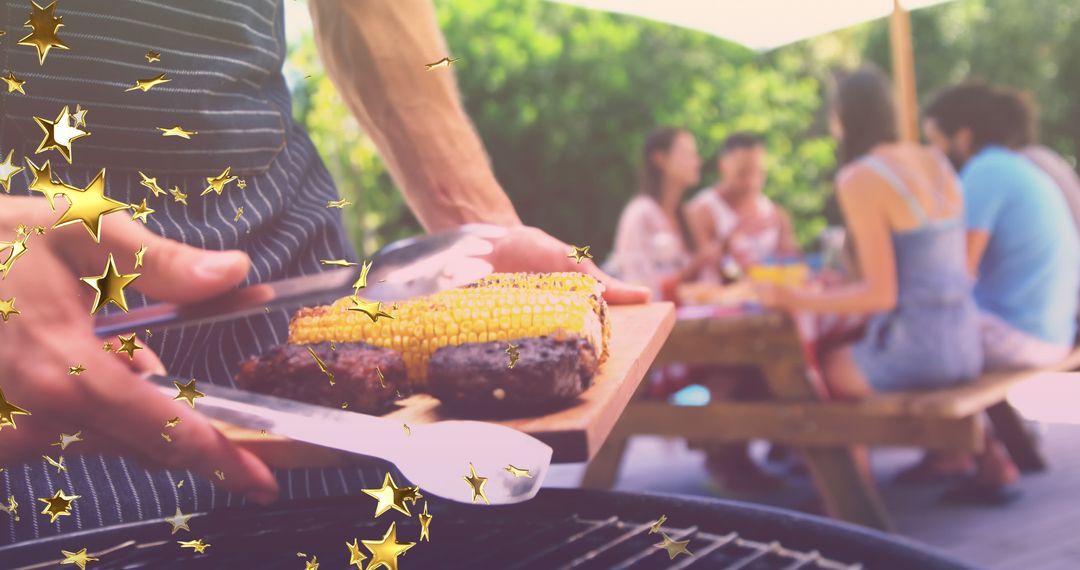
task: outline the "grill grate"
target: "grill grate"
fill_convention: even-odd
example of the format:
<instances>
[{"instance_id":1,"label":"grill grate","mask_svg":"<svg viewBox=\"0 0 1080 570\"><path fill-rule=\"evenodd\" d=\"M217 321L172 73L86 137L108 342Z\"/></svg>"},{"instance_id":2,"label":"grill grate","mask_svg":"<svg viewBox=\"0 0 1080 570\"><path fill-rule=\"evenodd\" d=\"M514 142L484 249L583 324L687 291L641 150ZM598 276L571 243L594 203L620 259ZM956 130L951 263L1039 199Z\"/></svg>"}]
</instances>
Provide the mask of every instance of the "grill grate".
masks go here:
<instances>
[{"instance_id":1,"label":"grill grate","mask_svg":"<svg viewBox=\"0 0 1080 570\"><path fill-rule=\"evenodd\" d=\"M787 519L773 512L733 506L718 502L688 501L676 498L565 490L545 490L536 501L505 507L475 507L430 501L432 542L419 543L399 559L401 570L550 569L596 570L603 569L858 570L888 568L963 569L914 549L903 557L909 547L872 534L884 544L862 544L849 537L850 546L814 530L817 520L794 516ZM144 522L57 537L0 548L0 566L31 569L56 567L60 550L85 547L101 560L93 565L94 570L279 568L295 570L304 567L296 552L317 556L323 567L343 567L347 558L345 541L381 538L392 519L398 523L398 541L415 541L420 534L417 519L394 514L372 520L373 504L366 496L288 504L273 510L245 508L196 515L189 524L193 532L170 536L170 526L162 521ZM666 525L662 530L675 540L690 540L689 549L695 554L670 560L666 552L653 546L661 541L660 534L649 534L651 520L666 513L669 522L691 523L695 526ZM212 545L203 556L179 548L176 541L199 538ZM834 534L839 528L865 540L856 530L828 526ZM821 548L812 546L814 540L821 540Z\"/></svg>"}]
</instances>

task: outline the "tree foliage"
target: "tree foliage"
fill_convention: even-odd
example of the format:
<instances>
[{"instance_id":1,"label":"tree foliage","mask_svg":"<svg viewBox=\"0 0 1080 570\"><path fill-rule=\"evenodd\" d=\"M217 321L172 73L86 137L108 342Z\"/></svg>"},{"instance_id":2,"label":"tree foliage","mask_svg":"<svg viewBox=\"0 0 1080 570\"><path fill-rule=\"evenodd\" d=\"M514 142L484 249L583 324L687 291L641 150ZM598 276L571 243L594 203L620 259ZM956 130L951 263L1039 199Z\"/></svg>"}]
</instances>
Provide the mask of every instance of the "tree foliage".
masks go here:
<instances>
[{"instance_id":1,"label":"tree foliage","mask_svg":"<svg viewBox=\"0 0 1080 570\"><path fill-rule=\"evenodd\" d=\"M651 127L663 124L684 126L694 133L707 159L727 134L737 130L754 130L765 137L771 158L767 193L793 212L799 239L808 245L825 223L822 213L835 166L834 147L825 130L824 85L832 69L870 60L889 70L888 22L880 21L761 54L701 33L636 18L581 9L539 0L437 0L439 18L453 56L462 58L455 68L465 105L488 149L498 177L524 220L570 242L590 245L598 258L609 252L619 212L637 189L638 156L644 135ZM972 75L1033 90L1043 108L1044 139L1071 157L1080 146L1080 102L1070 95L1080 90L1080 9L1073 0L962 0L911 14L919 90L923 101L941 88ZM309 80L295 81L295 115L309 129L342 192L362 215L347 216L359 250L367 254L392 239L421 231L394 187L372 144L361 133L320 68L309 37L291 50L290 63ZM715 163L705 160L702 185L715 180Z\"/></svg>"}]
</instances>

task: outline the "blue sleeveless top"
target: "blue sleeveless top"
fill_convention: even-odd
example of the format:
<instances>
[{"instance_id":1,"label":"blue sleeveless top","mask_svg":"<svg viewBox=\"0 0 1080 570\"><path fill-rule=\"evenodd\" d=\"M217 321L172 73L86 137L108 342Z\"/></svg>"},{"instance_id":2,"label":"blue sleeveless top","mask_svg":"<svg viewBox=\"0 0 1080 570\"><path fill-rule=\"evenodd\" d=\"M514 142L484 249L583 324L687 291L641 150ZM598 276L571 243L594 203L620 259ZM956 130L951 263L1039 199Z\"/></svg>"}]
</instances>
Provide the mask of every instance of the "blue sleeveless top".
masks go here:
<instances>
[{"instance_id":1,"label":"blue sleeveless top","mask_svg":"<svg viewBox=\"0 0 1080 570\"><path fill-rule=\"evenodd\" d=\"M948 386L972 380L980 373L983 363L978 312L972 296L973 280L966 272L966 233L961 216L940 220L931 219L902 179L877 156L869 156L861 162L883 178L906 203L920 223L915 229L892 233L898 284L897 306L890 311L873 316L868 323L866 336L852 348L858 366L875 390L882 392ZM942 160L938 186L933 189L933 198L940 206L943 202L942 185L946 166Z\"/></svg>"}]
</instances>

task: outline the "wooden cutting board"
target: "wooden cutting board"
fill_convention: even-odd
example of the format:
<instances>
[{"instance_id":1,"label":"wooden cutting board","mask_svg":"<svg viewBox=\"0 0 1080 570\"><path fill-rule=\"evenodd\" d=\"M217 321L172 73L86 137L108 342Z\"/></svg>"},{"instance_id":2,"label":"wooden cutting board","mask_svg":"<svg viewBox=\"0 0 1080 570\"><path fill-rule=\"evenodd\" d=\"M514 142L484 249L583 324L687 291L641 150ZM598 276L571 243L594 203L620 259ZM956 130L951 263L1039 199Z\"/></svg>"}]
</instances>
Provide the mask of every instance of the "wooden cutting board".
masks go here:
<instances>
[{"instance_id":1,"label":"wooden cutting board","mask_svg":"<svg viewBox=\"0 0 1080 570\"><path fill-rule=\"evenodd\" d=\"M609 307L611 331L608 359L601 368L592 386L574 403L562 410L540 416L502 420L496 422L533 435L554 448L553 462L560 463L586 462L595 455L611 431L672 329L675 321L674 307L670 302ZM291 440L271 434L264 436L258 432L218 423L218 428L230 439L251 450L271 466L282 468L337 466L348 463L356 458L344 452ZM399 401L400 408L381 416L410 426L450 419L476 419L461 415L451 415L431 396L421 394Z\"/></svg>"}]
</instances>

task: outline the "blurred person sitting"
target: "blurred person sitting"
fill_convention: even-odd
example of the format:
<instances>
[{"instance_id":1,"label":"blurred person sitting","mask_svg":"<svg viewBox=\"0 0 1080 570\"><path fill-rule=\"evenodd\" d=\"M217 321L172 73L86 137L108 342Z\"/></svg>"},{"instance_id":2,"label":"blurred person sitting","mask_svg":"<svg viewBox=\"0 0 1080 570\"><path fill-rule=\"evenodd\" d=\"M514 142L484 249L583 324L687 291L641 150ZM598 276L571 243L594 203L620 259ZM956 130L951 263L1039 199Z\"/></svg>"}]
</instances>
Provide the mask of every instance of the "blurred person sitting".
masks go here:
<instances>
[{"instance_id":1,"label":"blurred person sitting","mask_svg":"<svg viewBox=\"0 0 1080 570\"><path fill-rule=\"evenodd\" d=\"M701 162L694 137L686 130L670 127L659 127L647 134L641 157L641 190L624 208L617 227L614 251L604 268L628 282L648 286L657 298L675 300L676 287L681 283L697 279L705 268L718 268L721 248L718 243L707 244L692 254L688 246L679 208L684 192L699 182ZM779 484L769 481L748 456L745 445L736 445L708 455L709 470L729 489L737 491L775 489ZM650 379L649 397L663 398L703 376L714 376L713 370L673 364L658 369ZM738 384L730 381L722 390L711 390L713 398L733 396Z\"/></svg>"},{"instance_id":2,"label":"blurred person sitting","mask_svg":"<svg viewBox=\"0 0 1080 570\"><path fill-rule=\"evenodd\" d=\"M728 136L718 153L716 164L720 177L717 182L699 191L683 208L695 244L699 247L719 247L724 255L730 255L744 270L755 264L774 258L799 254L789 214L773 203L762 191L766 181L767 157L764 142L754 134L740 132Z\"/></svg>"},{"instance_id":3,"label":"blurred person sitting","mask_svg":"<svg viewBox=\"0 0 1080 570\"><path fill-rule=\"evenodd\" d=\"M929 141L948 155L960 173L967 201L968 263L972 275L976 276L975 298L984 314L982 328L987 370L1032 368L1056 364L1070 354L1077 332L1076 319L1080 290L1080 240L1066 200L1054 180L1016 150L1031 138L1025 134L1031 116L1016 93L971 82L949 89L938 96L925 112L924 128Z\"/></svg>"},{"instance_id":4,"label":"blurred person sitting","mask_svg":"<svg viewBox=\"0 0 1080 570\"><path fill-rule=\"evenodd\" d=\"M866 67L839 80L832 98L830 127L841 148L842 167L836 176L837 196L859 266L859 276L844 285L822 289L759 285L760 299L765 306L812 313L871 314L860 341L837 346L822 355L819 363L828 396L841 400L857 400L882 392L953 386L972 381L980 374L983 362L979 330L979 313L972 296L972 280L966 269L966 245L963 219L964 197L955 174L942 154L916 144L899 142L895 107L889 82L879 70ZM864 470L869 471L868 455L857 454Z\"/></svg>"},{"instance_id":5,"label":"blurred person sitting","mask_svg":"<svg viewBox=\"0 0 1080 570\"><path fill-rule=\"evenodd\" d=\"M679 209L683 194L699 181L700 159L695 138L686 130L674 127L658 127L649 132L646 137L641 156L641 191L623 208L617 227L613 252L604 267L621 276L624 280L649 287L656 298L673 300L675 287L681 282L695 278L704 265L718 263L718 252L704 250L693 256L685 240Z\"/></svg>"},{"instance_id":6,"label":"blurred person sitting","mask_svg":"<svg viewBox=\"0 0 1080 570\"><path fill-rule=\"evenodd\" d=\"M948 156L961 175L967 207L965 215L968 232L968 270L976 278L975 299L982 312L980 325L986 370L1006 370L1050 366L1065 358L1074 345L1080 283L1080 239L1065 196L1068 186L1060 186L1036 164L1043 163L1056 168L1043 151L1033 149L1034 162L1017 151L1033 141L1033 108L1020 93L970 82L942 92L925 111L923 127L928 140ZM1019 478L1019 471L998 441L988 438L987 450L978 458L976 476L952 490L947 496L965 502L1004 503L1017 495L1010 485ZM969 453L928 453L920 464L902 474L902 480L919 481L968 472L977 465Z\"/></svg>"}]
</instances>

